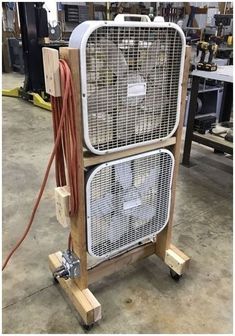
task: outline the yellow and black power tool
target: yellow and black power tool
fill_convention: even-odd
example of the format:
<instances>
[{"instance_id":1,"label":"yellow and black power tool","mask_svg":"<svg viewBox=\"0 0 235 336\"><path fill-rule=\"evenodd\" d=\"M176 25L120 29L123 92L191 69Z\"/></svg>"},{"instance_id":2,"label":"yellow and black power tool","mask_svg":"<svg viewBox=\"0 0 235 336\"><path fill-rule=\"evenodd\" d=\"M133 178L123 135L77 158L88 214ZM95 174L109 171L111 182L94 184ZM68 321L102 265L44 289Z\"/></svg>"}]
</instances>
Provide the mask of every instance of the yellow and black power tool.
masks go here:
<instances>
[{"instance_id":1,"label":"yellow and black power tool","mask_svg":"<svg viewBox=\"0 0 235 336\"><path fill-rule=\"evenodd\" d=\"M217 69L217 64L215 63L213 63L213 58L216 53L218 47L216 43L211 43L203 41L199 41L197 44L197 57L199 53L199 51L201 51L201 55L199 63L197 64L197 68L198 70L209 71L216 71ZM206 54L209 53L208 59L206 62Z\"/></svg>"}]
</instances>

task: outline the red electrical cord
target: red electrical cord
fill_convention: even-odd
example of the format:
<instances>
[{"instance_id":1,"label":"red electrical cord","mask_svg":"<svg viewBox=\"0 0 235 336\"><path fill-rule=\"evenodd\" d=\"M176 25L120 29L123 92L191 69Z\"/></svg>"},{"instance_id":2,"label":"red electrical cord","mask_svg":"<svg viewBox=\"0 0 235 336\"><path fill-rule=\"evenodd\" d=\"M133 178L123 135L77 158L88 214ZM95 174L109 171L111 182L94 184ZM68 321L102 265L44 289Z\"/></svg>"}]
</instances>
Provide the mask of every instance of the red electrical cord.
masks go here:
<instances>
[{"instance_id":1,"label":"red electrical cord","mask_svg":"<svg viewBox=\"0 0 235 336\"><path fill-rule=\"evenodd\" d=\"M76 126L75 121L75 100L74 91L70 69L64 60L60 60L61 89L62 97L51 97L54 134L54 147L50 157L42 183L40 190L35 203L28 223L22 236L7 256L2 267L2 271L4 270L12 256L22 243L26 237L31 227L37 210L46 185L51 167L55 156L55 168L56 182L57 186L63 186L67 184L66 178L65 165L67 166L68 184L70 187L70 216L74 216L77 212L78 206L78 201L77 194L78 196L77 183L78 179L77 170L78 163L77 150ZM68 247L72 248L71 233L68 240Z\"/></svg>"},{"instance_id":2,"label":"red electrical cord","mask_svg":"<svg viewBox=\"0 0 235 336\"><path fill-rule=\"evenodd\" d=\"M65 166L67 167L68 183L70 190L70 216L76 215L78 207L78 201L77 197L78 193L78 174L77 139L76 127L75 114L75 99L74 90L71 78L70 79L70 93L66 108L66 116L63 127L59 144L56 150L55 168L56 174L56 181L57 187L67 185L66 177ZM61 114L63 110L63 97L52 97L51 101L52 103L53 118L54 132L54 138L56 139L61 118ZM64 69L64 73L67 73L69 71L67 63L62 59L60 62L61 67ZM63 83L63 76L61 71L61 79ZM62 89L64 84L61 84Z\"/></svg>"}]
</instances>

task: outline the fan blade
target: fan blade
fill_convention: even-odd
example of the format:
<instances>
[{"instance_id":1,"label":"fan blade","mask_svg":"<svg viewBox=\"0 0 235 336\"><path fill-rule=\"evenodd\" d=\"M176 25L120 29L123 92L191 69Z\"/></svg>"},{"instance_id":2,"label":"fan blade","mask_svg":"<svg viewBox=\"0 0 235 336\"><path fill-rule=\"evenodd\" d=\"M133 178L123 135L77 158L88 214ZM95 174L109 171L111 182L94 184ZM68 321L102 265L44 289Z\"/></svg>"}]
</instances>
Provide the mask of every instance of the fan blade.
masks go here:
<instances>
[{"instance_id":1,"label":"fan blade","mask_svg":"<svg viewBox=\"0 0 235 336\"><path fill-rule=\"evenodd\" d=\"M160 41L158 40L159 41L154 41L148 48L146 52L140 60L139 67L140 65L140 73L145 77L149 75L152 71L152 69L156 66L158 59L158 54L160 50Z\"/></svg>"},{"instance_id":2,"label":"fan blade","mask_svg":"<svg viewBox=\"0 0 235 336\"><path fill-rule=\"evenodd\" d=\"M114 215L111 220L110 227L109 225L108 239L109 239L111 243L113 243L120 239L124 233L128 231L128 227L129 221L128 217L126 217L122 215Z\"/></svg>"},{"instance_id":3,"label":"fan blade","mask_svg":"<svg viewBox=\"0 0 235 336\"><path fill-rule=\"evenodd\" d=\"M130 115L128 119L128 112L127 107L126 105L122 105L122 103L120 103L117 107L117 125L116 130L117 138L120 140L124 139L122 140L126 141L128 138L128 136L130 131L130 127L128 122L130 119Z\"/></svg>"},{"instance_id":4,"label":"fan blade","mask_svg":"<svg viewBox=\"0 0 235 336\"><path fill-rule=\"evenodd\" d=\"M95 217L99 218L106 215L112 211L112 203L113 195L110 193L106 193L104 196L104 197L98 199L91 202L91 215Z\"/></svg>"},{"instance_id":5,"label":"fan blade","mask_svg":"<svg viewBox=\"0 0 235 336\"><path fill-rule=\"evenodd\" d=\"M120 184L124 190L130 187L131 187L132 183L133 175L132 176L131 162L125 162L123 163L117 164L115 167L115 176L117 180Z\"/></svg>"},{"instance_id":6,"label":"fan blade","mask_svg":"<svg viewBox=\"0 0 235 336\"><path fill-rule=\"evenodd\" d=\"M139 114L136 123L136 134L141 136L143 133L147 133L151 132L159 127L160 127L162 118L163 111L165 104L164 106L162 105L166 103L162 103L163 99L162 100L160 99L161 95L161 89L150 87L147 92L146 96L142 103L139 106Z\"/></svg>"},{"instance_id":7,"label":"fan blade","mask_svg":"<svg viewBox=\"0 0 235 336\"><path fill-rule=\"evenodd\" d=\"M149 190L156 182L158 178L160 173L160 169L158 167L154 167L156 168L151 169L149 174L145 179L143 183L139 186L138 185L138 190L142 196L146 194Z\"/></svg>"},{"instance_id":8,"label":"fan blade","mask_svg":"<svg viewBox=\"0 0 235 336\"><path fill-rule=\"evenodd\" d=\"M100 47L106 56L106 59L109 70L110 69L114 72L117 77L121 77L123 74L127 72L128 68L128 66L124 56L122 52L115 43L107 39L101 39L100 42Z\"/></svg>"},{"instance_id":9,"label":"fan blade","mask_svg":"<svg viewBox=\"0 0 235 336\"><path fill-rule=\"evenodd\" d=\"M97 107L99 112L98 116L99 118L99 114L101 115L105 115L108 111L108 105L107 107L108 97L110 93L111 95L111 90L107 85L107 87L100 89L96 90L92 93L89 95L87 103L88 103L88 108L89 114L93 113L97 113Z\"/></svg>"},{"instance_id":10,"label":"fan blade","mask_svg":"<svg viewBox=\"0 0 235 336\"><path fill-rule=\"evenodd\" d=\"M153 218L156 212L156 208L150 205L141 205L141 206L134 208L132 212L132 215L134 218L139 220L148 222L149 221Z\"/></svg>"},{"instance_id":11,"label":"fan blade","mask_svg":"<svg viewBox=\"0 0 235 336\"><path fill-rule=\"evenodd\" d=\"M115 102L113 97L115 97L116 91L114 86L108 86L108 87L97 90L88 97L88 115L90 131L90 139L92 144L105 143L112 140L113 133L113 129L112 114L109 112L112 111L115 106Z\"/></svg>"},{"instance_id":12,"label":"fan blade","mask_svg":"<svg viewBox=\"0 0 235 336\"><path fill-rule=\"evenodd\" d=\"M149 84L153 83L152 84L154 87L154 89L161 92L164 88L164 86L166 90L166 83L167 85L167 89L169 84L167 82L169 81L167 81L169 77L168 73L166 71L166 65L164 66L160 66L158 61L155 62L157 63L155 69L150 73L148 78Z\"/></svg>"}]
</instances>

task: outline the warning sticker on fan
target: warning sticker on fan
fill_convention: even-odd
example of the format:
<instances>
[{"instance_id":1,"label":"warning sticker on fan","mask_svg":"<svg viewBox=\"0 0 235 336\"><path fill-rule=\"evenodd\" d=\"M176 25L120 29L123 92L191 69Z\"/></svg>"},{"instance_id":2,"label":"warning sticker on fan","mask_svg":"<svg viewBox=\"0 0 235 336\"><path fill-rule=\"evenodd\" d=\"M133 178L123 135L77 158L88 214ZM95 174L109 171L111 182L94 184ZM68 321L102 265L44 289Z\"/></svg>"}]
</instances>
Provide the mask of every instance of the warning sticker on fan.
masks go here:
<instances>
[{"instance_id":1,"label":"warning sticker on fan","mask_svg":"<svg viewBox=\"0 0 235 336\"><path fill-rule=\"evenodd\" d=\"M124 202L123 205L123 210L127 210L138 206L141 205L141 199L139 198L136 199Z\"/></svg>"},{"instance_id":2,"label":"warning sticker on fan","mask_svg":"<svg viewBox=\"0 0 235 336\"><path fill-rule=\"evenodd\" d=\"M142 96L146 95L146 83L142 83L144 82L140 83L136 83L128 84L127 92L127 96L130 97Z\"/></svg>"}]
</instances>

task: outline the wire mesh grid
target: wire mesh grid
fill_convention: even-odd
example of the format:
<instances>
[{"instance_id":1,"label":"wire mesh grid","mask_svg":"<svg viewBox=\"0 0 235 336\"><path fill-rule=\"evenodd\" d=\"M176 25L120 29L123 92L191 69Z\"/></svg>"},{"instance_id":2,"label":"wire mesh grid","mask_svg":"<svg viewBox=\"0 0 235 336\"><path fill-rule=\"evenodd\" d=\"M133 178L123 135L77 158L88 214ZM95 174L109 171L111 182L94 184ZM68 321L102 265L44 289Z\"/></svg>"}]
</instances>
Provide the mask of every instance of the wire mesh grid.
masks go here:
<instances>
[{"instance_id":1,"label":"wire mesh grid","mask_svg":"<svg viewBox=\"0 0 235 336\"><path fill-rule=\"evenodd\" d=\"M171 27L160 28L132 27L114 27L109 26L96 29L89 37L86 49L88 133L91 145L97 150L104 151L118 148L122 150L125 146L164 138L170 134L176 125L182 50L183 46L179 32Z\"/></svg>"},{"instance_id":2,"label":"wire mesh grid","mask_svg":"<svg viewBox=\"0 0 235 336\"><path fill-rule=\"evenodd\" d=\"M165 150L160 150L150 155L117 163L109 165L105 165L93 175L87 191L87 211L88 251L91 255L99 257L106 257L139 243L146 238L155 235L167 224L170 201L172 172L173 172L173 158L169 151Z\"/></svg>"}]
</instances>

